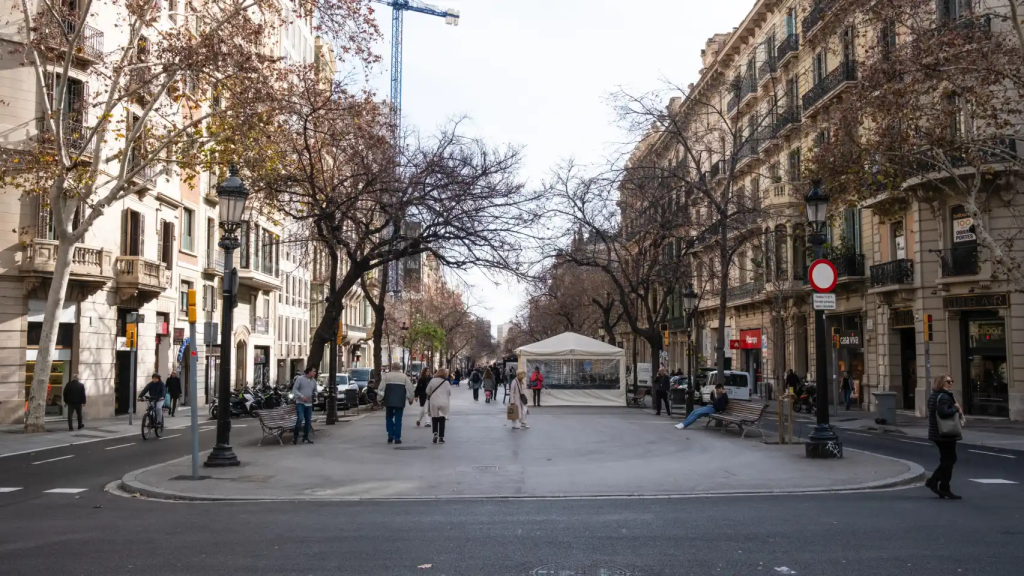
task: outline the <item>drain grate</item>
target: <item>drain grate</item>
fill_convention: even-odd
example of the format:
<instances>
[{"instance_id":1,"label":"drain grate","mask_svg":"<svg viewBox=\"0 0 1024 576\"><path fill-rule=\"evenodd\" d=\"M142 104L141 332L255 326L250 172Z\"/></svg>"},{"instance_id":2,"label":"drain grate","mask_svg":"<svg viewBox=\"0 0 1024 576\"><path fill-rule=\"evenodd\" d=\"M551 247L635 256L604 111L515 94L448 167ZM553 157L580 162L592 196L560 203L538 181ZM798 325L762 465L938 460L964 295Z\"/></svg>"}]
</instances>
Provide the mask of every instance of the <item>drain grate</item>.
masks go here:
<instances>
[{"instance_id":1,"label":"drain grate","mask_svg":"<svg viewBox=\"0 0 1024 576\"><path fill-rule=\"evenodd\" d=\"M619 567L610 565L600 565L570 562L566 562L542 566L535 569L531 572L531 576L636 576L636 572Z\"/></svg>"}]
</instances>

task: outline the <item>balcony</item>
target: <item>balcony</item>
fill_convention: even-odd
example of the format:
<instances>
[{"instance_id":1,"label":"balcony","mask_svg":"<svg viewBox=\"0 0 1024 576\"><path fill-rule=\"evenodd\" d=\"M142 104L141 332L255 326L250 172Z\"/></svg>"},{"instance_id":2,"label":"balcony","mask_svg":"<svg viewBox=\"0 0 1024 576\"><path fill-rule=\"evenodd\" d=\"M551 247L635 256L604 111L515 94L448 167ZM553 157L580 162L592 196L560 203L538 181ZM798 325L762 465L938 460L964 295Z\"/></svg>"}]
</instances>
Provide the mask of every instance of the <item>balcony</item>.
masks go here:
<instances>
[{"instance_id":1,"label":"balcony","mask_svg":"<svg viewBox=\"0 0 1024 576\"><path fill-rule=\"evenodd\" d=\"M78 244L73 248L70 277L70 281L96 284L98 288L113 279L113 253L108 249ZM19 271L22 276L52 277L56 265L58 245L58 241L39 238L34 238L24 244Z\"/></svg>"},{"instance_id":2,"label":"balcony","mask_svg":"<svg viewBox=\"0 0 1024 576\"><path fill-rule=\"evenodd\" d=\"M857 69L855 61L850 60L843 62L829 73L802 96L803 108L809 116L832 95L838 93L841 88L848 84L857 80Z\"/></svg>"},{"instance_id":3,"label":"balcony","mask_svg":"<svg viewBox=\"0 0 1024 576\"><path fill-rule=\"evenodd\" d=\"M727 171L724 160L718 160L713 162L710 168L709 175L709 180L713 181L721 177L725 176Z\"/></svg>"},{"instance_id":4,"label":"balcony","mask_svg":"<svg viewBox=\"0 0 1024 576\"><path fill-rule=\"evenodd\" d=\"M824 21L834 4L835 0L815 0L813 5L810 10L804 18L802 24L802 32L806 38Z\"/></svg>"},{"instance_id":5,"label":"balcony","mask_svg":"<svg viewBox=\"0 0 1024 576\"><path fill-rule=\"evenodd\" d=\"M744 142L740 146L736 154L737 169L749 160L758 157L761 144L761 141L758 137L757 133L746 138Z\"/></svg>"},{"instance_id":6,"label":"balcony","mask_svg":"<svg viewBox=\"0 0 1024 576\"><path fill-rule=\"evenodd\" d=\"M118 256L115 261L114 275L120 301L124 301L134 298L141 304L151 301L170 286L171 275L163 263L136 256Z\"/></svg>"},{"instance_id":7,"label":"balcony","mask_svg":"<svg viewBox=\"0 0 1024 576\"><path fill-rule=\"evenodd\" d=\"M841 280L847 278L857 278L865 276L865 268L864 255L856 252L850 249L832 248L824 249L823 257L829 260L836 266L838 278Z\"/></svg>"},{"instance_id":8,"label":"balcony","mask_svg":"<svg viewBox=\"0 0 1024 576\"><path fill-rule=\"evenodd\" d=\"M740 86L739 102L741 106L747 101L749 96L757 93L758 85L756 73L746 73L744 76Z\"/></svg>"},{"instance_id":9,"label":"balcony","mask_svg":"<svg viewBox=\"0 0 1024 576\"><path fill-rule=\"evenodd\" d=\"M133 92L135 97L143 101L147 101L152 98L155 92L155 79L150 66L136 66L128 70L128 83L127 88L129 92Z\"/></svg>"},{"instance_id":10,"label":"balcony","mask_svg":"<svg viewBox=\"0 0 1024 576\"><path fill-rule=\"evenodd\" d=\"M974 141L965 141L959 146L959 150L955 148L940 151L926 150L918 153L919 157L915 164L915 170L921 174L931 174L944 171L948 168L956 169L967 168L982 165L1012 163L1017 163L1020 158L1015 138L988 138Z\"/></svg>"},{"instance_id":11,"label":"balcony","mask_svg":"<svg viewBox=\"0 0 1024 576\"><path fill-rule=\"evenodd\" d=\"M130 179L140 187L138 191L141 192L148 190L153 190L155 185L155 165L151 162L143 164L145 154L130 151L128 155L126 172L126 175L136 172Z\"/></svg>"},{"instance_id":12,"label":"balcony","mask_svg":"<svg viewBox=\"0 0 1024 576\"><path fill-rule=\"evenodd\" d=\"M727 294L727 302L732 303L751 299L762 293L765 287L764 282L756 281L729 287Z\"/></svg>"},{"instance_id":13,"label":"balcony","mask_svg":"<svg viewBox=\"0 0 1024 576\"><path fill-rule=\"evenodd\" d=\"M900 259L872 266L871 265L870 270L871 286L876 287L912 284L914 280L914 270L913 261L908 259Z\"/></svg>"},{"instance_id":14,"label":"balcony","mask_svg":"<svg viewBox=\"0 0 1024 576\"><path fill-rule=\"evenodd\" d=\"M737 111L739 106L739 96L737 92L728 100L726 108L727 108L727 115L730 116L734 115Z\"/></svg>"},{"instance_id":15,"label":"balcony","mask_svg":"<svg viewBox=\"0 0 1024 576\"><path fill-rule=\"evenodd\" d=\"M758 82L759 86L764 84L777 70L776 59L773 57L769 57L759 65L757 72Z\"/></svg>"},{"instance_id":16,"label":"balcony","mask_svg":"<svg viewBox=\"0 0 1024 576\"><path fill-rule=\"evenodd\" d=\"M795 33L786 36L779 44L776 48L775 55L775 59L777 63L777 67L781 69L789 60L791 56L797 55L799 48L799 35Z\"/></svg>"},{"instance_id":17,"label":"balcony","mask_svg":"<svg viewBox=\"0 0 1024 576\"><path fill-rule=\"evenodd\" d=\"M45 46L64 52L76 31L81 30L81 35L78 42L71 50L74 62L80 65L87 66L97 63L104 57L104 33L98 29L83 23L79 22L80 16L73 14L59 16L48 12L37 17L39 25L37 36Z\"/></svg>"},{"instance_id":18,"label":"balcony","mask_svg":"<svg viewBox=\"0 0 1024 576\"><path fill-rule=\"evenodd\" d=\"M88 133L89 127L84 126L81 122L71 118L66 117L62 123L62 137L65 151L75 154L83 154L86 150L88 143ZM47 130L46 122L44 118L37 118L37 129L41 134Z\"/></svg>"},{"instance_id":19,"label":"balcony","mask_svg":"<svg viewBox=\"0 0 1024 576\"><path fill-rule=\"evenodd\" d=\"M802 118L801 111L799 107L791 104L776 116L773 126L773 132L776 137L781 137L791 129L802 122Z\"/></svg>"},{"instance_id":20,"label":"balcony","mask_svg":"<svg viewBox=\"0 0 1024 576\"><path fill-rule=\"evenodd\" d=\"M255 317L253 324L253 332L256 334L265 335L269 334L269 329L270 323L269 319L261 317Z\"/></svg>"},{"instance_id":21,"label":"balcony","mask_svg":"<svg viewBox=\"0 0 1024 576\"><path fill-rule=\"evenodd\" d=\"M222 276L224 264L224 256L222 250L208 249L204 255L203 264L203 273Z\"/></svg>"},{"instance_id":22,"label":"balcony","mask_svg":"<svg viewBox=\"0 0 1024 576\"><path fill-rule=\"evenodd\" d=\"M235 257L239 278L239 284L260 290L271 291L279 291L281 287L281 281L279 277L279 270L273 266L273 262L266 262L259 258L240 255L241 250L235 250Z\"/></svg>"},{"instance_id":23,"label":"balcony","mask_svg":"<svg viewBox=\"0 0 1024 576\"><path fill-rule=\"evenodd\" d=\"M972 245L940 250L937 251L939 256L941 276L943 278L962 276L974 276L979 274L980 270L980 264L977 246Z\"/></svg>"}]
</instances>

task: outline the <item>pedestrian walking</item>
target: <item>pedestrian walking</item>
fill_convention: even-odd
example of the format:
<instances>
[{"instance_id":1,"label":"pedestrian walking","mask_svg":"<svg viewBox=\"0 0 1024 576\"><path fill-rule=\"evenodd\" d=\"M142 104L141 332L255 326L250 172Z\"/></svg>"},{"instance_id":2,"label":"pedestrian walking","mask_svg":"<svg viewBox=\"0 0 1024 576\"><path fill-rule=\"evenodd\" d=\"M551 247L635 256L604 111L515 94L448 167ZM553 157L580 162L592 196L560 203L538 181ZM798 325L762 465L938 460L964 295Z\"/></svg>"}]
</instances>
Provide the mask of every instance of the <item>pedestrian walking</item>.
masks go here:
<instances>
[{"instance_id":1,"label":"pedestrian walking","mask_svg":"<svg viewBox=\"0 0 1024 576\"><path fill-rule=\"evenodd\" d=\"M175 371L172 371L166 382L167 391L170 398L170 404L169 413L171 417L175 416L176 409L179 399L182 394L182 387L180 379Z\"/></svg>"},{"instance_id":2,"label":"pedestrian walking","mask_svg":"<svg viewBox=\"0 0 1024 576\"><path fill-rule=\"evenodd\" d=\"M843 395L845 402L845 408L848 412L850 408L853 388L852 381L848 371L843 371L843 376L841 380L840 389Z\"/></svg>"},{"instance_id":3,"label":"pedestrian walking","mask_svg":"<svg viewBox=\"0 0 1024 576\"><path fill-rule=\"evenodd\" d=\"M526 421L529 410L529 402L526 393L527 387L525 371L519 370L510 385L510 395L509 406L507 412L508 419L513 421L513 430L517 430L521 428L528 429L529 427Z\"/></svg>"},{"instance_id":4,"label":"pedestrian walking","mask_svg":"<svg viewBox=\"0 0 1024 576\"><path fill-rule=\"evenodd\" d=\"M69 409L67 414L69 431L73 431L72 422L72 415L77 414L78 429L83 429L83 424L82 409L86 402L86 394L84 384L79 381L79 377L76 373L72 378L70 382L64 386L63 393L63 400Z\"/></svg>"},{"instance_id":5,"label":"pedestrian walking","mask_svg":"<svg viewBox=\"0 0 1024 576\"><path fill-rule=\"evenodd\" d=\"M799 376L795 374L794 370L789 369L787 374L785 378L785 385L788 390L787 391L793 394L798 394L800 390L801 384Z\"/></svg>"},{"instance_id":6,"label":"pedestrian walking","mask_svg":"<svg viewBox=\"0 0 1024 576\"><path fill-rule=\"evenodd\" d=\"M412 405L415 398L415 386L406 375L402 372L399 364L393 363L391 371L384 375L382 382L384 389L383 403L385 407L385 418L388 443L401 444L402 419L406 405Z\"/></svg>"},{"instance_id":7,"label":"pedestrian walking","mask_svg":"<svg viewBox=\"0 0 1024 576\"><path fill-rule=\"evenodd\" d=\"M951 491L951 482L954 466L957 460L956 443L962 439L961 431L964 420L963 413L952 392L953 380L950 375L946 374L937 377L934 381L931 394L927 402L928 422L928 439L934 442L938 448L940 458L939 465L924 485L941 498L957 500L962 498Z\"/></svg>"},{"instance_id":8,"label":"pedestrian walking","mask_svg":"<svg viewBox=\"0 0 1024 576\"><path fill-rule=\"evenodd\" d=\"M433 443L445 443L445 426L450 407L451 386L448 377L447 369L439 369L429 383L426 390L430 415L432 423Z\"/></svg>"},{"instance_id":9,"label":"pedestrian walking","mask_svg":"<svg viewBox=\"0 0 1024 576\"><path fill-rule=\"evenodd\" d=\"M481 382L472 383L474 400L478 400L479 390L482 386L485 391L485 400L489 400L489 399L496 387L496 382L495 377L490 368L486 368L484 371Z\"/></svg>"},{"instance_id":10,"label":"pedestrian walking","mask_svg":"<svg viewBox=\"0 0 1024 576\"><path fill-rule=\"evenodd\" d=\"M452 377L453 380L452 385L455 386L459 386L462 380L464 375L460 369L456 369Z\"/></svg>"},{"instance_id":11,"label":"pedestrian walking","mask_svg":"<svg viewBox=\"0 0 1024 576\"><path fill-rule=\"evenodd\" d=\"M293 445L299 443L299 430L303 431L302 442L312 444L309 435L317 385L316 376L317 369L309 366L304 374L297 376L292 383L292 391L294 395L296 411L296 421L293 432Z\"/></svg>"},{"instance_id":12,"label":"pedestrian walking","mask_svg":"<svg viewBox=\"0 0 1024 576\"><path fill-rule=\"evenodd\" d=\"M530 377L530 387L533 391L533 396L534 406L540 407L541 391L543 387L543 383L544 379L539 367L535 367L534 371Z\"/></svg>"},{"instance_id":13,"label":"pedestrian walking","mask_svg":"<svg viewBox=\"0 0 1024 576\"><path fill-rule=\"evenodd\" d=\"M414 393L419 403L420 408L416 423L417 427L421 426L422 421L427 411L427 400L426 389L431 379L430 371L428 367L424 367L418 376Z\"/></svg>"},{"instance_id":14,"label":"pedestrian walking","mask_svg":"<svg viewBox=\"0 0 1024 576\"><path fill-rule=\"evenodd\" d=\"M663 366L654 380L653 385L655 393L654 402L656 410L656 415L660 416L663 402L668 415L671 418L671 404L669 398L670 378Z\"/></svg>"}]
</instances>

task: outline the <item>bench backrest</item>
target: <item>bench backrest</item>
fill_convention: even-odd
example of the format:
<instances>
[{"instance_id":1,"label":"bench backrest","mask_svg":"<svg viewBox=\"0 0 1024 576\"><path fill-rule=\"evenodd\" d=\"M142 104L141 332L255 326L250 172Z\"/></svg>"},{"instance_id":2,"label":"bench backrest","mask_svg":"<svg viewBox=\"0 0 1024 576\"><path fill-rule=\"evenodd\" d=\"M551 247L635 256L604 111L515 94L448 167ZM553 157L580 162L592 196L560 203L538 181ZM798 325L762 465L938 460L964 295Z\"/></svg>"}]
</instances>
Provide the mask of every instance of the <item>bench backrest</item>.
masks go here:
<instances>
[{"instance_id":1,"label":"bench backrest","mask_svg":"<svg viewBox=\"0 0 1024 576\"><path fill-rule=\"evenodd\" d=\"M296 415L296 409L294 405L286 405L277 408L257 411L257 415L260 420L266 424L286 422L290 421L294 422Z\"/></svg>"},{"instance_id":2,"label":"bench backrest","mask_svg":"<svg viewBox=\"0 0 1024 576\"><path fill-rule=\"evenodd\" d=\"M726 409L722 414L728 415L757 418L763 414L767 408L767 404L754 404L746 402L730 401Z\"/></svg>"}]
</instances>

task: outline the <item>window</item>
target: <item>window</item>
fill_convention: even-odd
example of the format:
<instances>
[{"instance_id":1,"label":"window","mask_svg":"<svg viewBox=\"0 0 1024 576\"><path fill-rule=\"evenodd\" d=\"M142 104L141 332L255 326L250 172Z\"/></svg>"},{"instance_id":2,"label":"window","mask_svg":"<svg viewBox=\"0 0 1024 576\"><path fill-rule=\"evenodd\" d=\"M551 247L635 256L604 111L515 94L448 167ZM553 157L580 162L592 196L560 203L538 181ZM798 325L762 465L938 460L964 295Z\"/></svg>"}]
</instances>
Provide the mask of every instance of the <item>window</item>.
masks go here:
<instances>
[{"instance_id":1,"label":"window","mask_svg":"<svg viewBox=\"0 0 1024 576\"><path fill-rule=\"evenodd\" d=\"M158 230L158 257L160 262L165 264L168 270L172 269L175 237L174 230L174 223L160 220Z\"/></svg>"},{"instance_id":2,"label":"window","mask_svg":"<svg viewBox=\"0 0 1024 576\"><path fill-rule=\"evenodd\" d=\"M121 255L126 256L143 256L144 252L144 237L145 215L131 209L126 209L122 214L121 241Z\"/></svg>"},{"instance_id":3,"label":"window","mask_svg":"<svg viewBox=\"0 0 1024 576\"><path fill-rule=\"evenodd\" d=\"M969 16L971 11L970 0L938 0L937 5L937 17L940 22L956 22Z\"/></svg>"},{"instance_id":4,"label":"window","mask_svg":"<svg viewBox=\"0 0 1024 576\"><path fill-rule=\"evenodd\" d=\"M206 237L206 256L208 263L208 267L212 267L215 263L215 258L217 247L216 223L214 218L207 218Z\"/></svg>"},{"instance_id":5,"label":"window","mask_svg":"<svg viewBox=\"0 0 1024 576\"><path fill-rule=\"evenodd\" d=\"M787 36L790 35L796 34L797 18L797 11L796 7L792 7L788 9L785 18L785 29Z\"/></svg>"},{"instance_id":6,"label":"window","mask_svg":"<svg viewBox=\"0 0 1024 576\"><path fill-rule=\"evenodd\" d=\"M850 64L854 59L855 54L854 43L854 39L855 35L852 27L847 27L843 30L841 39L842 57L844 64Z\"/></svg>"},{"instance_id":7,"label":"window","mask_svg":"<svg viewBox=\"0 0 1024 576\"><path fill-rule=\"evenodd\" d=\"M73 334L75 323L61 323L58 324L55 348L59 349L64 348L71 348L73 344ZM32 347L38 347L40 342L43 322L28 322L27 333L27 346Z\"/></svg>"},{"instance_id":8,"label":"window","mask_svg":"<svg viewBox=\"0 0 1024 576\"><path fill-rule=\"evenodd\" d=\"M178 0L168 0L167 5L168 18L172 23L177 24L178 22Z\"/></svg>"},{"instance_id":9,"label":"window","mask_svg":"<svg viewBox=\"0 0 1024 576\"><path fill-rule=\"evenodd\" d=\"M813 82L816 85L822 82L824 78L828 73L826 52L824 50L820 50L814 54L812 66Z\"/></svg>"},{"instance_id":10,"label":"window","mask_svg":"<svg viewBox=\"0 0 1024 576\"><path fill-rule=\"evenodd\" d=\"M814 139L814 145L816 149L820 149L827 143L830 141L830 131L827 127L815 134Z\"/></svg>"},{"instance_id":11,"label":"window","mask_svg":"<svg viewBox=\"0 0 1024 576\"><path fill-rule=\"evenodd\" d=\"M799 82L798 77L794 75L789 77L786 84L786 104L787 108L794 110L799 106Z\"/></svg>"},{"instance_id":12,"label":"window","mask_svg":"<svg viewBox=\"0 0 1024 576\"><path fill-rule=\"evenodd\" d=\"M892 259L905 259L907 255L906 239L903 220L899 220L891 224L892 250Z\"/></svg>"},{"instance_id":13,"label":"window","mask_svg":"<svg viewBox=\"0 0 1024 576\"><path fill-rule=\"evenodd\" d=\"M187 207L182 209L182 250L189 252L194 252L195 246L194 240L195 230L195 211Z\"/></svg>"},{"instance_id":14,"label":"window","mask_svg":"<svg viewBox=\"0 0 1024 576\"><path fill-rule=\"evenodd\" d=\"M61 75L52 75L47 78L47 97L52 108L57 112L57 100L54 87L63 84L65 97L61 103L61 108L66 114L67 122L74 124L82 124L86 121L85 114L88 97L88 85L79 79L68 77L65 83Z\"/></svg>"},{"instance_id":15,"label":"window","mask_svg":"<svg viewBox=\"0 0 1024 576\"><path fill-rule=\"evenodd\" d=\"M182 280L180 284L179 301L179 311L184 313L188 311L188 292L194 288L193 282L185 280Z\"/></svg>"},{"instance_id":16,"label":"window","mask_svg":"<svg viewBox=\"0 0 1024 576\"><path fill-rule=\"evenodd\" d=\"M890 60L896 48L897 41L896 30L896 24L894 20L888 19L880 26L878 41L879 47L881 54L881 58L886 61Z\"/></svg>"},{"instance_id":17,"label":"window","mask_svg":"<svg viewBox=\"0 0 1024 576\"><path fill-rule=\"evenodd\" d=\"M788 173L787 175L790 182L798 182L801 178L801 153L800 148L793 148L788 155Z\"/></svg>"},{"instance_id":18,"label":"window","mask_svg":"<svg viewBox=\"0 0 1024 576\"><path fill-rule=\"evenodd\" d=\"M860 209L854 207L844 209L842 216L842 243L855 253L860 253L861 245L861 218Z\"/></svg>"},{"instance_id":19,"label":"window","mask_svg":"<svg viewBox=\"0 0 1024 576\"><path fill-rule=\"evenodd\" d=\"M946 105L949 123L949 137L954 140L962 138L965 134L967 130L966 119L963 108L963 102L961 98L955 94L949 94L946 98Z\"/></svg>"}]
</instances>

